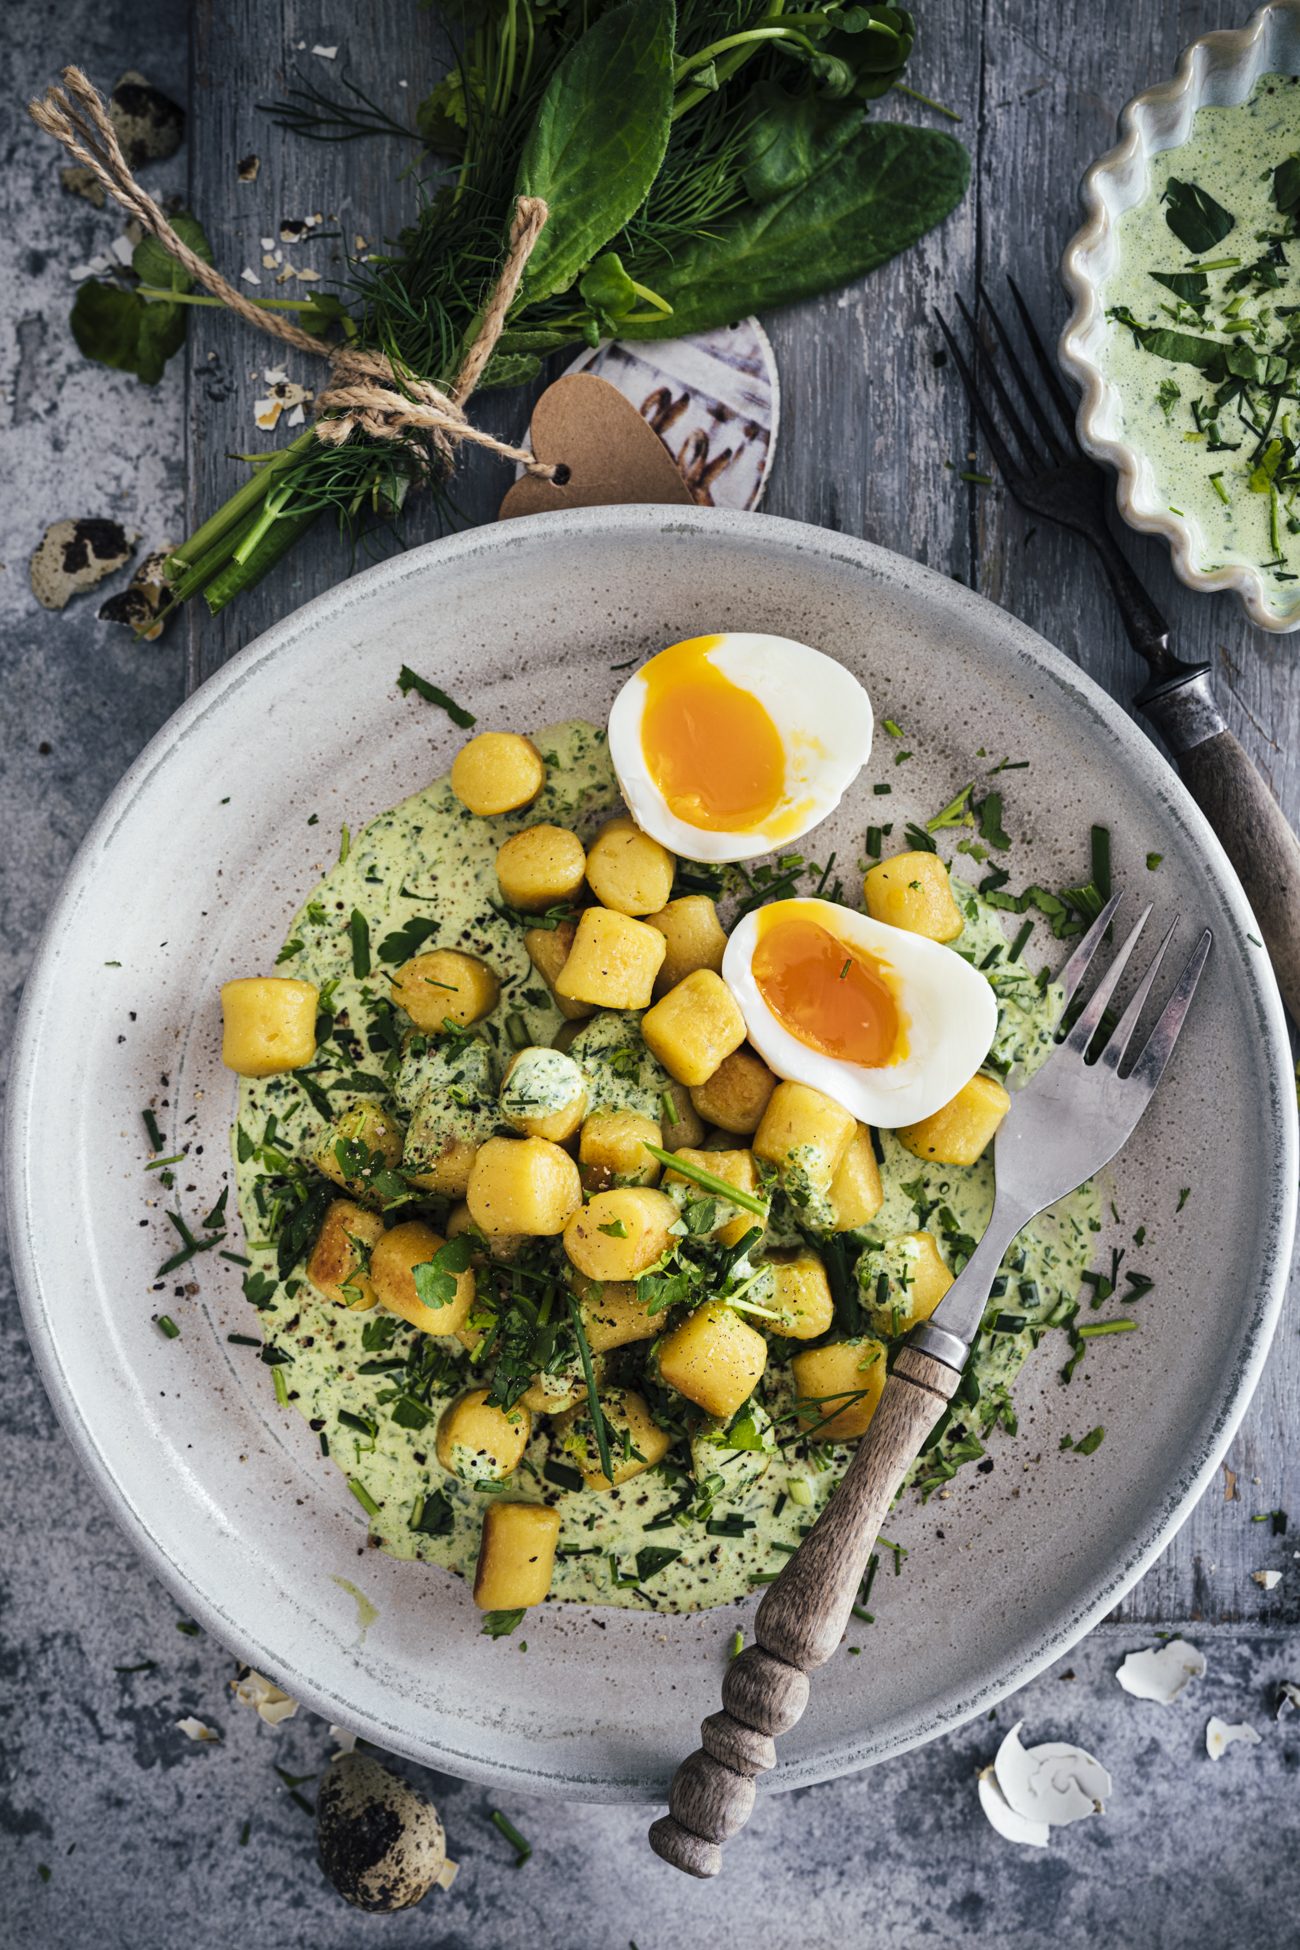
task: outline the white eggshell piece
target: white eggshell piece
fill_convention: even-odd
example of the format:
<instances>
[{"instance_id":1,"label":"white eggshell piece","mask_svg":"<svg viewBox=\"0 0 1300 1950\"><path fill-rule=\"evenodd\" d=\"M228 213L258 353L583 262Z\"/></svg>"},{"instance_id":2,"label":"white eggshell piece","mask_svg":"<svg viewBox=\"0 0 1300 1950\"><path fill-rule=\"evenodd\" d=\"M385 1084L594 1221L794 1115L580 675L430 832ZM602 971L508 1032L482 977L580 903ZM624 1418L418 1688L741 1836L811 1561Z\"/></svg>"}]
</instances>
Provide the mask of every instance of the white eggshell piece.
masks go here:
<instances>
[{"instance_id":1,"label":"white eggshell piece","mask_svg":"<svg viewBox=\"0 0 1300 1950\"><path fill-rule=\"evenodd\" d=\"M785 757L784 795L761 825L743 832L717 831L688 824L670 809L651 773L642 742L642 724L648 693L645 667L632 674L616 697L609 718L609 751L625 801L639 826L682 859L719 863L748 859L788 846L828 818L870 755L874 724L872 706L864 688L846 668L827 655L792 639L750 632L731 632L718 636L708 654L709 662L736 686L759 699L777 729Z\"/></svg>"},{"instance_id":2,"label":"white eggshell piece","mask_svg":"<svg viewBox=\"0 0 1300 1950\"><path fill-rule=\"evenodd\" d=\"M733 931L724 954L722 973L744 1016L750 1041L777 1076L816 1088L852 1112L859 1121L882 1129L919 1122L948 1103L979 1069L997 1032L997 1002L986 979L952 950L921 935L883 923L836 903L810 899L776 903L742 918ZM761 930L785 912L817 921L838 938L874 957L893 972L906 1025L907 1055L895 1064L873 1068L833 1058L798 1039L772 1014L755 981L751 964Z\"/></svg>"},{"instance_id":3,"label":"white eggshell piece","mask_svg":"<svg viewBox=\"0 0 1300 1950\"><path fill-rule=\"evenodd\" d=\"M993 1764L999 1785L1013 1811L1028 1820L1044 1821L1050 1826L1064 1826L1104 1810L1104 1800L1113 1791L1111 1778L1103 1766L1083 1750L1067 1743L1050 1742L1025 1750L1018 1737L1023 1722L1018 1722L1004 1739Z\"/></svg>"},{"instance_id":4,"label":"white eggshell piece","mask_svg":"<svg viewBox=\"0 0 1300 1950\"><path fill-rule=\"evenodd\" d=\"M1000 1787L993 1766L981 1770L978 1779L978 1793L983 1812L996 1832L1008 1841L1026 1846L1047 1847L1050 1831L1047 1822L1027 1819L1012 1809Z\"/></svg>"},{"instance_id":5,"label":"white eggshell piece","mask_svg":"<svg viewBox=\"0 0 1300 1950\"><path fill-rule=\"evenodd\" d=\"M1273 1591L1281 1581L1282 1577L1281 1571L1274 1569L1257 1570L1251 1574L1253 1581L1265 1591Z\"/></svg>"},{"instance_id":6,"label":"white eggshell piece","mask_svg":"<svg viewBox=\"0 0 1300 1950\"><path fill-rule=\"evenodd\" d=\"M1219 1761L1231 1745L1238 1743L1250 1745L1261 1744L1261 1736L1247 1723L1226 1723L1217 1716L1211 1716L1206 1727L1206 1750L1211 1760Z\"/></svg>"},{"instance_id":7,"label":"white eggshell piece","mask_svg":"<svg viewBox=\"0 0 1300 1950\"><path fill-rule=\"evenodd\" d=\"M192 1715L178 1720L174 1725L189 1739L198 1743L209 1743L220 1742L221 1734Z\"/></svg>"},{"instance_id":8,"label":"white eggshell piece","mask_svg":"<svg viewBox=\"0 0 1300 1950\"><path fill-rule=\"evenodd\" d=\"M1116 1672L1116 1678L1123 1689L1135 1698L1167 1705L1175 1700L1191 1680L1204 1676L1207 1662L1199 1649L1178 1637L1158 1647L1128 1654Z\"/></svg>"}]
</instances>

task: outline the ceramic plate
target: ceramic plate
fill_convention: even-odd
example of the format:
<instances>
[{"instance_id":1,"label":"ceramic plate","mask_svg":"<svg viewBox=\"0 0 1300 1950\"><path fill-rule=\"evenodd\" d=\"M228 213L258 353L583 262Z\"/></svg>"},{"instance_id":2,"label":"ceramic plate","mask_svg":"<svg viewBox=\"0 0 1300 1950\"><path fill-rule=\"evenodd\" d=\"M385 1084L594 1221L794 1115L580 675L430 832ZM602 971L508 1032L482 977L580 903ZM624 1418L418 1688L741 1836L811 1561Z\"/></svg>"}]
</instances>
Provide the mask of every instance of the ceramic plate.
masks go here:
<instances>
[{"instance_id":1,"label":"ceramic plate","mask_svg":"<svg viewBox=\"0 0 1300 1950\"><path fill-rule=\"evenodd\" d=\"M1021 1683L1100 1618L1158 1553L1210 1478L1258 1378L1274 1324L1294 1225L1295 1098L1279 1000L1242 893L1209 829L1143 734L1074 667L1027 629L949 579L860 542L767 517L647 508L544 515L425 546L341 585L250 646L206 685L150 745L103 809L56 903L25 998L11 1088L8 1176L20 1293L47 1386L83 1463L148 1561L201 1624L311 1707L388 1748L482 1781L588 1799L656 1797L717 1701L726 1648L748 1605L680 1618L555 1606L528 1617L528 1651L483 1637L466 1588L435 1568L394 1562L367 1547L365 1517L297 1414L277 1410L266 1369L226 1335L254 1327L234 1267L211 1254L183 1271L196 1293L154 1283L170 1242L140 1112L154 1098L169 1152L191 1145L176 1194L199 1217L225 1183L234 1082L219 1064L218 983L271 965L293 912L336 852L340 824L357 827L447 766L461 736L438 711L394 689L403 660L469 705L484 726L527 728L580 712L602 720L621 678L611 667L698 632L748 628L783 633L830 651L859 673L906 743L887 739L816 846L854 867L868 823L923 818L1003 756L1028 766L1001 774L1015 885L1086 879L1089 822L1113 828L1115 876L1180 924L1179 947L1209 923L1217 948L1166 1084L1114 1174L1115 1244L1143 1223L1141 1331L1095 1343L1068 1389L1057 1378L1065 1342L1053 1336L1021 1376L1019 1434L990 1439L991 1471L964 1470L945 1497L900 1509L889 1532L911 1551L902 1576L877 1583L874 1626L854 1631L867 1656L837 1658L816 1681L810 1711L783 1744L775 1788L799 1786L895 1753L969 1717ZM1059 1439L1103 1424L1107 1436L1090 1458L1059 1452ZM167 1342L152 1321L165 1309L183 1330Z\"/></svg>"}]
</instances>

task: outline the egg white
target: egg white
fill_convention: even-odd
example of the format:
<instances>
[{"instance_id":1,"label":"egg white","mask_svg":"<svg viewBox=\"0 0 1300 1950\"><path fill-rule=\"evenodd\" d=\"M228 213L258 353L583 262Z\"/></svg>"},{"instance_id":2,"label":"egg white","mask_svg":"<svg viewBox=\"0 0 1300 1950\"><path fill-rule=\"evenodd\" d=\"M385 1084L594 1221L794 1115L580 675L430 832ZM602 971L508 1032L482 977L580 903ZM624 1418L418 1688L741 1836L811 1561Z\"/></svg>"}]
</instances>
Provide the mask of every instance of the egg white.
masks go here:
<instances>
[{"instance_id":1,"label":"egg white","mask_svg":"<svg viewBox=\"0 0 1300 1950\"><path fill-rule=\"evenodd\" d=\"M638 826L681 858L702 862L727 862L755 857L794 841L827 818L870 755L874 725L872 706L864 688L850 672L828 655L788 638L757 633L723 633L708 654L710 663L733 683L759 699L778 730L785 759L785 794L765 823L743 832L716 831L691 825L672 812L651 775L642 746L642 727L648 692L644 670L632 674L616 697L609 718L609 751L625 802ZM797 819L788 821L793 807L803 807Z\"/></svg>"},{"instance_id":2,"label":"egg white","mask_svg":"<svg viewBox=\"0 0 1300 1950\"><path fill-rule=\"evenodd\" d=\"M760 933L759 911L744 916L729 937L721 972L744 1017L750 1041L777 1076L816 1088L847 1109L861 1122L885 1129L920 1122L951 1100L978 1070L992 1044L999 1017L995 995L984 977L952 950L921 935L881 923L837 903L808 899L775 903L760 912L768 917L787 911L817 921L838 938L873 955L892 972L905 1025L908 1055L893 1065L872 1068L834 1058L802 1043L775 1017L759 991L751 964Z\"/></svg>"}]
</instances>

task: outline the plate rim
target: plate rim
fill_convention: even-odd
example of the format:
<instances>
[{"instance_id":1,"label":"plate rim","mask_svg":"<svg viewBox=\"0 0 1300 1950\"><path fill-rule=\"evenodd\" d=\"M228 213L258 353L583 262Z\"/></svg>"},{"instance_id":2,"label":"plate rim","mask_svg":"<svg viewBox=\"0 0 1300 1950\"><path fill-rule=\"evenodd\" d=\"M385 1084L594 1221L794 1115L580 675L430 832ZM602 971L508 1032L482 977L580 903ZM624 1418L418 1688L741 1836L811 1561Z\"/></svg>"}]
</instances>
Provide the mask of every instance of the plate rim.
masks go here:
<instances>
[{"instance_id":1,"label":"plate rim","mask_svg":"<svg viewBox=\"0 0 1300 1950\"><path fill-rule=\"evenodd\" d=\"M545 513L521 522L476 528L421 545L332 586L260 634L204 682L149 740L100 809L69 863L34 950L14 1030L3 1136L3 1183L10 1220L10 1247L20 1308L44 1387L83 1470L151 1571L229 1651L266 1671L311 1710L333 1719L339 1702L295 1667L271 1655L193 1585L120 1486L65 1373L42 1288L27 1188L42 1039L61 933L74 916L90 865L107 845L141 785L195 728L322 615L348 609L387 583L442 570L450 560L560 535L580 543L636 532L639 538L701 533L745 547L763 542L877 577L902 576L956 616L990 617L1050 680L1086 706L1116 743L1146 789L1159 794L1197 847L1246 934L1255 917L1217 838L1176 774L1125 710L1072 660L999 605L935 569L873 543L793 520L749 511L616 507ZM1197 1457L1184 1456L1154 1520L1120 1557L1107 1579L1063 1618L1045 1642L917 1724L908 1736L881 1742L864 1728L831 1751L783 1765L762 1790L781 1793L863 1768L959 1727L1032 1679L1099 1623L1166 1547L1215 1474L1261 1377L1282 1307L1296 1223L1298 1141L1295 1096L1275 1087L1267 1108L1278 1142L1278 1164L1269 1204L1261 1214L1261 1260L1265 1268L1251 1331L1225 1384L1217 1415ZM650 1801L659 1789L642 1776L600 1777L483 1760L448 1746L403 1740L400 1729L373 1719L355 1729L391 1752L494 1787L593 1801ZM1247 957L1242 963L1273 1056L1269 1076L1289 1075L1291 1057L1280 996L1267 958Z\"/></svg>"}]
</instances>

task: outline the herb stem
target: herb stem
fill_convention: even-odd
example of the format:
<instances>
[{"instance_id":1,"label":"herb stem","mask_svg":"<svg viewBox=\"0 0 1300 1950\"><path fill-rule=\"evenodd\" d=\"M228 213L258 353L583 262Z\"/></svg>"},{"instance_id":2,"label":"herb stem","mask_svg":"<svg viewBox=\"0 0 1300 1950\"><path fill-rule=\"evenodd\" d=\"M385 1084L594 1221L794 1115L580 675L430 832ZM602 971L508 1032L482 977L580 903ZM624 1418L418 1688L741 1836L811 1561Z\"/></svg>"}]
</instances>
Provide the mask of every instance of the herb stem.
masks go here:
<instances>
[{"instance_id":1,"label":"herb stem","mask_svg":"<svg viewBox=\"0 0 1300 1950\"><path fill-rule=\"evenodd\" d=\"M931 109L956 123L961 123L963 119L959 113L941 103L897 80L893 85L894 90Z\"/></svg>"}]
</instances>

